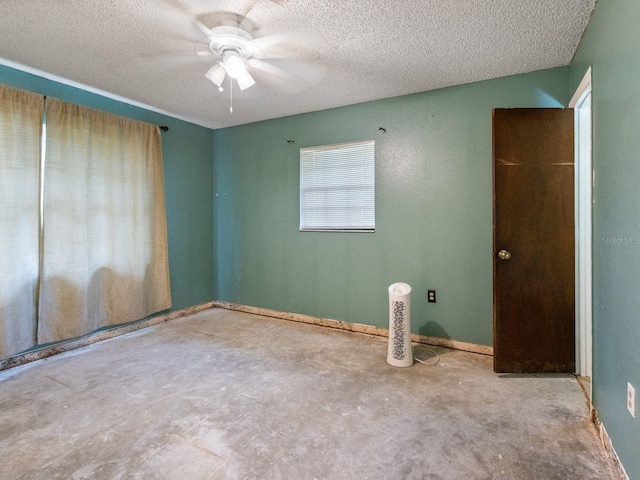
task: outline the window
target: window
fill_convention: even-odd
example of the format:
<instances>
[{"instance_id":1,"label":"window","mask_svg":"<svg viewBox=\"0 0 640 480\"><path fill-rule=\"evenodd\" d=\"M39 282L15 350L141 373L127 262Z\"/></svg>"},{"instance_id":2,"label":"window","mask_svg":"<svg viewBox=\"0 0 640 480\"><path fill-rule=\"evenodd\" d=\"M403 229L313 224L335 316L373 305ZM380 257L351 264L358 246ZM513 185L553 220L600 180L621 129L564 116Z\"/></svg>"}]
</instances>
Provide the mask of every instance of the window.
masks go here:
<instances>
[{"instance_id":1,"label":"window","mask_svg":"<svg viewBox=\"0 0 640 480\"><path fill-rule=\"evenodd\" d=\"M300 231L348 231L371 232L375 230L375 141L370 141L306 148L300 149Z\"/></svg>"},{"instance_id":2,"label":"window","mask_svg":"<svg viewBox=\"0 0 640 480\"><path fill-rule=\"evenodd\" d=\"M105 326L136 320L171 307L166 231L161 142L159 127L54 99L0 85L0 266L0 358L18 353L34 346L80 336Z\"/></svg>"}]
</instances>

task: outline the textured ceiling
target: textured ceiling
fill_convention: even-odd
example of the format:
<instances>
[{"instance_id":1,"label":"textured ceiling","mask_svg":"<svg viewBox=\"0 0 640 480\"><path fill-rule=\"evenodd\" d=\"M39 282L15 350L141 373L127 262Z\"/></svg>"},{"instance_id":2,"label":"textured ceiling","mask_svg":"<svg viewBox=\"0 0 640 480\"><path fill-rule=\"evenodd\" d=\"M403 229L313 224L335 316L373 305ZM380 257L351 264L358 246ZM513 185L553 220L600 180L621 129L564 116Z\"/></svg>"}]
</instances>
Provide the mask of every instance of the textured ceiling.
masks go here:
<instances>
[{"instance_id":1,"label":"textured ceiling","mask_svg":"<svg viewBox=\"0 0 640 480\"><path fill-rule=\"evenodd\" d=\"M20 65L134 101L170 115L213 128L224 127L395 96L569 64L573 56L594 6L595 0L159 0L50 0L46 1L0 0L0 64ZM212 28L221 19L219 12L231 12L245 16L256 26L255 34L278 73L249 69L258 84L244 91L233 89L233 113L229 113L229 90L221 92L203 76L214 61L194 53L206 36L196 27L195 19Z\"/></svg>"}]
</instances>

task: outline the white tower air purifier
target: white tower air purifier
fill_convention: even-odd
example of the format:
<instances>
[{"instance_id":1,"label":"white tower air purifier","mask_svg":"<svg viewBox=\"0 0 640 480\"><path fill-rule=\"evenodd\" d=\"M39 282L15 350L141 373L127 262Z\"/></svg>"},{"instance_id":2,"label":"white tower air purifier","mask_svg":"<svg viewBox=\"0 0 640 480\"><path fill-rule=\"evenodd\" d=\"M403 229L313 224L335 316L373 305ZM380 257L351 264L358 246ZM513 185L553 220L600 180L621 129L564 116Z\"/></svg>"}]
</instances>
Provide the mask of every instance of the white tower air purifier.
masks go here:
<instances>
[{"instance_id":1,"label":"white tower air purifier","mask_svg":"<svg viewBox=\"0 0 640 480\"><path fill-rule=\"evenodd\" d=\"M410 307L410 298L411 286L405 283L394 283L389 288L389 339L387 361L389 364L397 367L408 367L413 365L413 354L411 340Z\"/></svg>"}]
</instances>

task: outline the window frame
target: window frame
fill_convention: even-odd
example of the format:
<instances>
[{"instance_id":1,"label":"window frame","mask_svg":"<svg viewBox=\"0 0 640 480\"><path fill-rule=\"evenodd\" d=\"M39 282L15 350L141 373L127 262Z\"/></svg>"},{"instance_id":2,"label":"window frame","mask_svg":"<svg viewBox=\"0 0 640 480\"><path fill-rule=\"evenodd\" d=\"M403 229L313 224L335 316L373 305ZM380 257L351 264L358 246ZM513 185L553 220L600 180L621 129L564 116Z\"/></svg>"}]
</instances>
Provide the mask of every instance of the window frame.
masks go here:
<instances>
[{"instance_id":1,"label":"window frame","mask_svg":"<svg viewBox=\"0 0 640 480\"><path fill-rule=\"evenodd\" d=\"M300 173L299 196L299 232L336 232L369 233L375 233L375 196L375 140L365 140L300 148ZM371 182L367 184L360 183L360 192L370 190L367 195L368 200L360 203L359 207L361 211L367 208L373 211L367 215L369 222L351 223L351 226L345 225L333 227L326 225L310 225L310 219L305 216L305 205L304 196L309 187L305 182L305 155L326 152L333 152L354 147L361 147L370 148L363 160L370 161L369 165L362 166L362 156L358 170L361 177L363 173ZM340 184L333 184L339 188ZM349 210L346 206L344 211Z\"/></svg>"}]
</instances>

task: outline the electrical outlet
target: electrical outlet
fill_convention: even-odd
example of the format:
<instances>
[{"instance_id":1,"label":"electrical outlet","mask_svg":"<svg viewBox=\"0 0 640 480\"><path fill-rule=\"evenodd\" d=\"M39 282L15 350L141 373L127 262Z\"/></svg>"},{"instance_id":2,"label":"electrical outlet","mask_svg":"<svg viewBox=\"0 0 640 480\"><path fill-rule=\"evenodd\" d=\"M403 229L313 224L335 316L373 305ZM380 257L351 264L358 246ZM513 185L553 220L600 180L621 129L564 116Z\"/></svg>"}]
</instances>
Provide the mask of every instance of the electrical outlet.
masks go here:
<instances>
[{"instance_id":1,"label":"electrical outlet","mask_svg":"<svg viewBox=\"0 0 640 480\"><path fill-rule=\"evenodd\" d=\"M635 418L635 388L629 383L627 383L627 407L631 415Z\"/></svg>"},{"instance_id":2,"label":"electrical outlet","mask_svg":"<svg viewBox=\"0 0 640 480\"><path fill-rule=\"evenodd\" d=\"M428 290L428 303L436 303L436 291L434 290Z\"/></svg>"}]
</instances>

